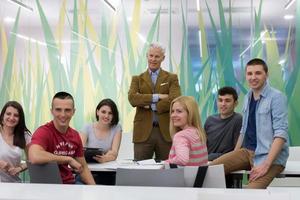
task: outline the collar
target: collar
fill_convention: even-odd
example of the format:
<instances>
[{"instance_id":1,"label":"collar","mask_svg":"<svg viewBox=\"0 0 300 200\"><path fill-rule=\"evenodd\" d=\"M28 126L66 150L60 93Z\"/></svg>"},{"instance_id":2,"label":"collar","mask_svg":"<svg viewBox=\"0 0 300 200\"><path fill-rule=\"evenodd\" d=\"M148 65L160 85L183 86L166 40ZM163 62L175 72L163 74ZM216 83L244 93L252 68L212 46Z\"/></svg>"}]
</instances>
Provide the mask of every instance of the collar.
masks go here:
<instances>
[{"instance_id":1,"label":"collar","mask_svg":"<svg viewBox=\"0 0 300 200\"><path fill-rule=\"evenodd\" d=\"M270 89L270 85L269 85L268 81L266 81L260 94L260 97L266 97ZM250 99L253 95L253 90L250 90L250 94L249 97Z\"/></svg>"},{"instance_id":2,"label":"collar","mask_svg":"<svg viewBox=\"0 0 300 200\"><path fill-rule=\"evenodd\" d=\"M160 72L160 68L153 72L154 71L152 71L148 68L149 75L151 76L151 73L153 73L158 76L159 72Z\"/></svg>"},{"instance_id":3,"label":"collar","mask_svg":"<svg viewBox=\"0 0 300 200\"><path fill-rule=\"evenodd\" d=\"M260 95L260 96L265 97L266 97L270 89L270 85L269 84L267 80L264 86Z\"/></svg>"}]
</instances>

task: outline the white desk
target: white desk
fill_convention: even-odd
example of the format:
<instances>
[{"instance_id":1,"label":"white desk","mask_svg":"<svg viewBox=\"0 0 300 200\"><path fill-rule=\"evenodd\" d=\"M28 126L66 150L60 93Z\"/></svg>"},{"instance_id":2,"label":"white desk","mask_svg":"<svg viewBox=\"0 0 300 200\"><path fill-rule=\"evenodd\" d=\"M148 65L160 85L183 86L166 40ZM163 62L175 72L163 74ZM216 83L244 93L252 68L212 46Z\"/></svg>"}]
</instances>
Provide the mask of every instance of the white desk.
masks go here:
<instances>
[{"instance_id":1,"label":"white desk","mask_svg":"<svg viewBox=\"0 0 300 200\"><path fill-rule=\"evenodd\" d=\"M300 193L300 188L298 187L268 187L267 190L268 190L270 194L275 195L278 193L288 193L289 195L289 199L299 199Z\"/></svg>"},{"instance_id":2,"label":"white desk","mask_svg":"<svg viewBox=\"0 0 300 200\"><path fill-rule=\"evenodd\" d=\"M211 200L215 199L230 200L251 200L255 199L274 200L296 200L296 194L290 199L290 192L270 192L267 190L251 190L229 189L214 189L192 188L179 188L157 187L142 187L108 186L96 186L76 185L32 184L10 183L0 183L0 199L21 200L70 200L97 200L101 199L106 200L141 200L139 199L148 200L181 200L185 199L192 200Z\"/></svg>"},{"instance_id":3,"label":"white desk","mask_svg":"<svg viewBox=\"0 0 300 200\"><path fill-rule=\"evenodd\" d=\"M101 172L112 171L116 171L117 168L123 168L142 169L159 169L163 168L163 164L137 164L137 163L130 160L116 160L118 161L114 161L103 163L92 163L88 164L89 169L94 172Z\"/></svg>"}]
</instances>

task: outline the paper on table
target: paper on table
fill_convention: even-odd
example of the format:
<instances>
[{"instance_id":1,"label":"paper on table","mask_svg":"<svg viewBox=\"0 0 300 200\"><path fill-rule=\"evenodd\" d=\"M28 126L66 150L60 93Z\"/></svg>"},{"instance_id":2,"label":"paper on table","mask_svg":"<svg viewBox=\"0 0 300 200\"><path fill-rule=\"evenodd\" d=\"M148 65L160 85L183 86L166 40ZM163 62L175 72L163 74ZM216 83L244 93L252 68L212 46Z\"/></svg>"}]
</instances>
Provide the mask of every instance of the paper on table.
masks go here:
<instances>
[{"instance_id":1,"label":"paper on table","mask_svg":"<svg viewBox=\"0 0 300 200\"><path fill-rule=\"evenodd\" d=\"M155 165L147 164L145 165L121 165L117 168L135 169L163 169L164 166L162 165Z\"/></svg>"},{"instance_id":2,"label":"paper on table","mask_svg":"<svg viewBox=\"0 0 300 200\"><path fill-rule=\"evenodd\" d=\"M146 165L150 164L153 165L157 164L155 160L153 159L148 159L144 160L141 160L136 162L140 165Z\"/></svg>"}]
</instances>

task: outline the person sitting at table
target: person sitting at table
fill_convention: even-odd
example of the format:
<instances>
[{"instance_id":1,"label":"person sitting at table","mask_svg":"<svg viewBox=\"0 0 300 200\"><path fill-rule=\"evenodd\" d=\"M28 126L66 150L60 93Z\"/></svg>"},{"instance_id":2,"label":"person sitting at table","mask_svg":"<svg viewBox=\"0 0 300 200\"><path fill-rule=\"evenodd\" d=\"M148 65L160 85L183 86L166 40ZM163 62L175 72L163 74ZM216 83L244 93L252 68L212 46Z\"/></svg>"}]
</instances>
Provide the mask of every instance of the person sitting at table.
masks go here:
<instances>
[{"instance_id":1,"label":"person sitting at table","mask_svg":"<svg viewBox=\"0 0 300 200\"><path fill-rule=\"evenodd\" d=\"M234 110L238 104L238 95L236 91L233 87L226 86L219 89L218 92L217 105L219 113L209 116L205 122L204 127L207 137L208 160L211 161L219 157L224 154L234 150L239 136L242 124L242 115L234 111Z\"/></svg>"},{"instance_id":2,"label":"person sitting at table","mask_svg":"<svg viewBox=\"0 0 300 200\"><path fill-rule=\"evenodd\" d=\"M234 151L227 153L212 161L211 165L224 164L224 170L226 175L238 170L250 170L249 182L248 183L247 188L256 189L266 189L275 177L281 173L285 168L289 154L288 116L287 98L282 92L270 86L268 79L269 74L267 65L264 60L258 58L254 58L247 63L245 69L245 77L248 83L250 89L244 98L243 109L243 120L240 135Z\"/></svg>"},{"instance_id":3,"label":"person sitting at table","mask_svg":"<svg viewBox=\"0 0 300 200\"><path fill-rule=\"evenodd\" d=\"M78 132L70 126L70 122L75 112L75 104L74 99L70 93L62 91L56 93L53 97L51 111L53 118L53 120L41 126L34 132L28 152L29 161L33 164L43 164L51 162L56 162L58 165L61 177L64 184L76 184L73 172L79 175L83 183L91 185L96 184L89 169L84 156L82 143Z\"/></svg>"},{"instance_id":4,"label":"person sitting at table","mask_svg":"<svg viewBox=\"0 0 300 200\"><path fill-rule=\"evenodd\" d=\"M104 99L96 106L95 114L97 121L94 123L89 124L84 126L83 130L81 132L81 136L82 142L85 147L101 148L106 153L103 155L98 155L93 157L97 162L102 163L115 160L117 158L121 140L122 135L122 129L120 124L118 124L119 120L119 116L117 107L115 103L110 99Z\"/></svg>"},{"instance_id":5,"label":"person sitting at table","mask_svg":"<svg viewBox=\"0 0 300 200\"><path fill-rule=\"evenodd\" d=\"M21 172L27 169L26 163L21 163L22 152L25 151L27 155L28 145L31 139L31 134L27 127L26 128L25 118L22 106L18 102L14 101L8 101L4 106L1 112L0 117L0 182L22 182L18 175Z\"/></svg>"},{"instance_id":6,"label":"person sitting at table","mask_svg":"<svg viewBox=\"0 0 300 200\"><path fill-rule=\"evenodd\" d=\"M172 139L173 143L170 151L168 160L166 160L166 163L175 164L183 166L197 166L206 165L208 161L208 156L206 142L206 137L205 132L201 125L201 120L200 118L198 106L194 98L190 96L180 96L173 100L170 106L170 132Z\"/></svg>"}]
</instances>

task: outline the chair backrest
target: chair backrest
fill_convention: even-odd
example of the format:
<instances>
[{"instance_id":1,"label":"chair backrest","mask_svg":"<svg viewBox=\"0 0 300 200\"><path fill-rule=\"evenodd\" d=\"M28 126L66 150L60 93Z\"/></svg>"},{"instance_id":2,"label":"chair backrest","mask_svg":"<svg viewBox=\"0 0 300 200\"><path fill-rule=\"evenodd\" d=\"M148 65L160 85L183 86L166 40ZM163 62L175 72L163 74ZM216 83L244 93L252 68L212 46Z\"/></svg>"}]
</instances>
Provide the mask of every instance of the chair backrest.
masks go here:
<instances>
[{"instance_id":1,"label":"chair backrest","mask_svg":"<svg viewBox=\"0 0 300 200\"><path fill-rule=\"evenodd\" d=\"M179 168L175 169L135 169L117 168L116 175L116 185L131 186L158 186L163 187L161 186L170 187L183 187L185 186L184 179L184 170Z\"/></svg>"},{"instance_id":2,"label":"chair backrest","mask_svg":"<svg viewBox=\"0 0 300 200\"><path fill-rule=\"evenodd\" d=\"M44 164L31 164L31 163L27 161L27 163L30 179L30 183L45 183L62 184L62 181L57 163L53 162L48 163Z\"/></svg>"},{"instance_id":3,"label":"chair backrest","mask_svg":"<svg viewBox=\"0 0 300 200\"><path fill-rule=\"evenodd\" d=\"M208 166L202 186L204 188L226 188L226 185L225 176L223 164L219 165L216 165ZM185 186L188 187L193 187L195 183L196 175L197 177L198 167L192 166L187 166L185 167L184 168L184 174Z\"/></svg>"},{"instance_id":4,"label":"chair backrest","mask_svg":"<svg viewBox=\"0 0 300 200\"><path fill-rule=\"evenodd\" d=\"M134 147L132 142L132 138L133 136L132 132L126 132L122 133L122 138L118 154L118 160L130 159L134 159Z\"/></svg>"},{"instance_id":5,"label":"chair backrest","mask_svg":"<svg viewBox=\"0 0 300 200\"><path fill-rule=\"evenodd\" d=\"M289 154L288 161L300 161L300 155L299 157L300 153L300 146L290 146L289 149Z\"/></svg>"}]
</instances>

